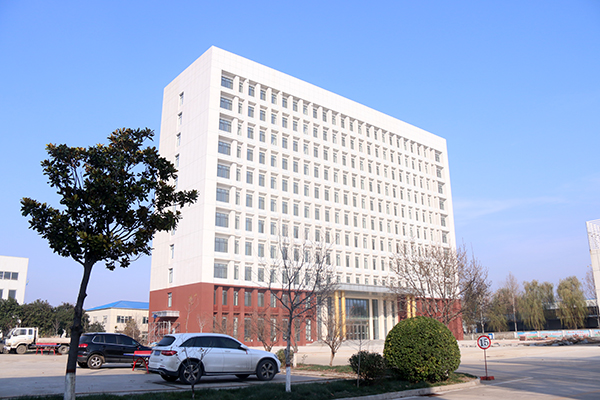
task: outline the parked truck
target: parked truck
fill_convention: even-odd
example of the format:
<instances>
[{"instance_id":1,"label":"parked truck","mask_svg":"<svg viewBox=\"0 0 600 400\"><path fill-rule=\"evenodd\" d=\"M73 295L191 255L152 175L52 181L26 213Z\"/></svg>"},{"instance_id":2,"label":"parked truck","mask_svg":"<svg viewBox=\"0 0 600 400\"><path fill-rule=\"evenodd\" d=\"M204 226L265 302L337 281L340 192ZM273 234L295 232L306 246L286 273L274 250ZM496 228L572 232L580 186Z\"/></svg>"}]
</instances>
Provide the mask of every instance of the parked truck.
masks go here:
<instances>
[{"instance_id":1,"label":"parked truck","mask_svg":"<svg viewBox=\"0 0 600 400\"><path fill-rule=\"evenodd\" d=\"M40 347L44 347L48 348L55 347L60 354L66 354L69 350L70 338L56 337L38 337L38 328L26 327L19 327L17 328L13 328L6 336L4 343L4 353L15 352L18 354L23 354L28 350L34 350Z\"/></svg>"}]
</instances>

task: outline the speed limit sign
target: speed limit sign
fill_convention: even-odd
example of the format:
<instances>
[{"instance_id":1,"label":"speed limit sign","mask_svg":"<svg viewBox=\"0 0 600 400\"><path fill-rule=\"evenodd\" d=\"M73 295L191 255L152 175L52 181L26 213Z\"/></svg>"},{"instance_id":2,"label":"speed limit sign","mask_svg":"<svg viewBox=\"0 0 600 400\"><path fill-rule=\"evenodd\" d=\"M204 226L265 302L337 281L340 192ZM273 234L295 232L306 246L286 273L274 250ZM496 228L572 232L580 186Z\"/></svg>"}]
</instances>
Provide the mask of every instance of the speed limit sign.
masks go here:
<instances>
[{"instance_id":1,"label":"speed limit sign","mask_svg":"<svg viewBox=\"0 0 600 400\"><path fill-rule=\"evenodd\" d=\"M488 335L483 335L478 338L477 343L478 347L484 350L488 349L491 345L491 341Z\"/></svg>"}]
</instances>

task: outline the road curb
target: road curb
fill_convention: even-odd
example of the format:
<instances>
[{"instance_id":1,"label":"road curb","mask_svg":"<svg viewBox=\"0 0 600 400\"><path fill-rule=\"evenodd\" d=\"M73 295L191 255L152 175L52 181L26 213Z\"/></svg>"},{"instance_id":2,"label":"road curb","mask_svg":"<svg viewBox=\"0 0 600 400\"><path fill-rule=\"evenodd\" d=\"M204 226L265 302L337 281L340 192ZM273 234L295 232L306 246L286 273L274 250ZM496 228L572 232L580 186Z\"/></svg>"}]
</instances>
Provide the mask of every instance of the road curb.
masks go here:
<instances>
[{"instance_id":1,"label":"road curb","mask_svg":"<svg viewBox=\"0 0 600 400\"><path fill-rule=\"evenodd\" d=\"M475 380L468 382L457 384L424 388L378 394L376 395L372 395L344 398L338 400L389 400L409 397L418 396L422 396L441 393L451 391L464 389L480 385L480 379L475 379Z\"/></svg>"}]
</instances>

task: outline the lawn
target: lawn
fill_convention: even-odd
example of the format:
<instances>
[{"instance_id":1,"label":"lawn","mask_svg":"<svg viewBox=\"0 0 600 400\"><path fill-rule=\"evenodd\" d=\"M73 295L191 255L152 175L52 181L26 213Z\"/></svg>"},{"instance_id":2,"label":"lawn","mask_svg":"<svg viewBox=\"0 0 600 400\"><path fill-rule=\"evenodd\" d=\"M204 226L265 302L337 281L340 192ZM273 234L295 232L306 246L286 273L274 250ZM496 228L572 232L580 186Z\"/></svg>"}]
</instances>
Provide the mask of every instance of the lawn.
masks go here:
<instances>
[{"instance_id":1,"label":"lawn","mask_svg":"<svg viewBox=\"0 0 600 400\"><path fill-rule=\"evenodd\" d=\"M356 379L341 379L323 383L292 384L292 393L286 393L284 384L271 384L253 385L246 388L217 390L211 389L202 389L201 383L196 386L195 399L210 400L299 400L309 398L313 400L340 399L348 397L366 396L376 394L467 382L476 378L468 374L452 373L449 379L444 382L433 384L422 382L414 384L391 378L382 379L371 385L361 384L360 388L356 386ZM168 400L193 399L191 389L185 391L135 394L128 394L126 398L134 400ZM334 367L302 365L294 370L313 371L318 371L325 375L332 372L333 375L351 373L350 366ZM84 396L86 400L121 400L125 398L121 395L105 395ZM19 400L35 399L40 400L61 400L64 396L44 396L42 397L23 397Z\"/></svg>"}]
</instances>

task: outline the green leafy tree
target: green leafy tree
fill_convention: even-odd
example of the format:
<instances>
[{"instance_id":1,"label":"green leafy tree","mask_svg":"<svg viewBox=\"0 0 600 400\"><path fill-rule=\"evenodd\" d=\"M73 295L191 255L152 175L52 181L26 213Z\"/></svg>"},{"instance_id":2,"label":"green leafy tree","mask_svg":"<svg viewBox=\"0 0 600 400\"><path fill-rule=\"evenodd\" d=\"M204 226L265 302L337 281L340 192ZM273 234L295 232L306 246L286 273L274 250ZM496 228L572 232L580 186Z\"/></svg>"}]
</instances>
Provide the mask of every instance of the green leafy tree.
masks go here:
<instances>
[{"instance_id":1,"label":"green leafy tree","mask_svg":"<svg viewBox=\"0 0 600 400\"><path fill-rule=\"evenodd\" d=\"M13 328L19 325L20 318L21 312L21 307L16 300L12 298L6 299L0 299L0 328L3 337Z\"/></svg>"},{"instance_id":2,"label":"green leafy tree","mask_svg":"<svg viewBox=\"0 0 600 400\"><path fill-rule=\"evenodd\" d=\"M536 280L532 280L531 282L523 282L524 292L519 301L523 322L530 328L536 330L543 330L547 319L546 315L550 305L554 303L553 286L550 282L545 282L541 284Z\"/></svg>"},{"instance_id":3,"label":"green leafy tree","mask_svg":"<svg viewBox=\"0 0 600 400\"><path fill-rule=\"evenodd\" d=\"M177 179L176 170L172 163L159 155L155 147L143 147L145 141L153 139L154 131L147 129L118 129L109 136L107 145L100 144L86 148L51 144L47 145L48 158L41 163L45 175L60 197L60 207L55 208L30 198L22 198L21 203L22 215L29 218L30 227L47 240L51 249L61 256L71 258L83 267L83 275L75 307L65 382L65 399L74 399L75 379L78 342L84 328L82 324L83 308L86 292L93 266L99 262L104 262L109 270L114 270L116 266L128 267L132 259L151 254L150 242L156 231L167 231L175 228L181 216L179 210L172 210L174 205L181 207L194 202L198 196L196 191L176 191L174 183Z\"/></svg>"},{"instance_id":4,"label":"green leafy tree","mask_svg":"<svg viewBox=\"0 0 600 400\"><path fill-rule=\"evenodd\" d=\"M53 323L54 329L54 335L59 336L66 335L64 336L71 337L71 326L73 322L75 315L75 306L70 303L63 303L54 309L54 319ZM89 320L89 316L83 311L81 318L82 324L84 331L88 331Z\"/></svg>"},{"instance_id":5,"label":"green leafy tree","mask_svg":"<svg viewBox=\"0 0 600 400\"><path fill-rule=\"evenodd\" d=\"M519 300L522 295L521 287L519 283L511 272L502 285L493 295L488 308L486 318L488 327L494 331L504 331L508 329L517 331L517 322L520 304Z\"/></svg>"},{"instance_id":6,"label":"green leafy tree","mask_svg":"<svg viewBox=\"0 0 600 400\"><path fill-rule=\"evenodd\" d=\"M53 322L55 311L55 309L45 300L38 299L33 302L22 305L21 322L21 326L30 327L38 327L38 332L41 337L45 336L49 336L53 334Z\"/></svg>"},{"instance_id":7,"label":"green leafy tree","mask_svg":"<svg viewBox=\"0 0 600 400\"><path fill-rule=\"evenodd\" d=\"M123 330L122 333L134 339L139 342L142 342L142 335L138 325L135 319L133 318L132 318L127 321Z\"/></svg>"},{"instance_id":8,"label":"green leafy tree","mask_svg":"<svg viewBox=\"0 0 600 400\"><path fill-rule=\"evenodd\" d=\"M494 294L487 311L487 324L490 329L495 332L508 330L508 315L510 315L510 305L511 307L510 295L506 288L499 288Z\"/></svg>"},{"instance_id":9,"label":"green leafy tree","mask_svg":"<svg viewBox=\"0 0 600 400\"><path fill-rule=\"evenodd\" d=\"M587 315L587 307L584 294L581 283L576 276L571 276L564 279L560 280L557 290L558 310L558 315L563 326L569 329L574 329L584 326L584 322Z\"/></svg>"},{"instance_id":10,"label":"green leafy tree","mask_svg":"<svg viewBox=\"0 0 600 400\"><path fill-rule=\"evenodd\" d=\"M94 322L90 324L86 330L86 332L105 332L105 329L103 324L99 322Z\"/></svg>"}]
</instances>

